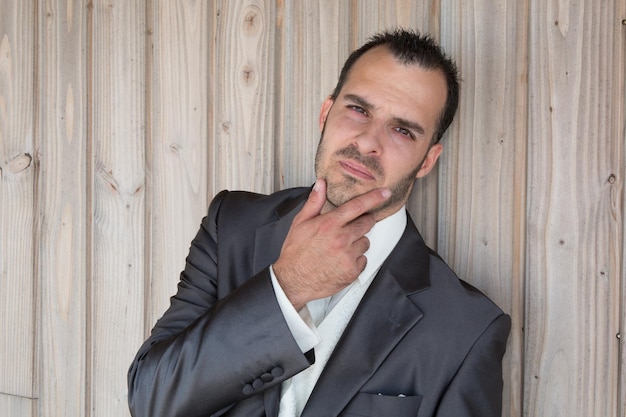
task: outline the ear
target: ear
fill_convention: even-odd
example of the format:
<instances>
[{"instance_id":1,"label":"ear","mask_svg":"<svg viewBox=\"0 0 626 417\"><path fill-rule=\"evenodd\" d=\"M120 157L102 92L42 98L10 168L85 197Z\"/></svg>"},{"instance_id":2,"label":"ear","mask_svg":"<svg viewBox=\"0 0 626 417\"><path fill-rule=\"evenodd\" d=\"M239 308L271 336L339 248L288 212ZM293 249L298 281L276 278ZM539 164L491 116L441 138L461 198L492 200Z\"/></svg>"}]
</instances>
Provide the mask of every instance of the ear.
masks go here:
<instances>
[{"instance_id":1,"label":"ear","mask_svg":"<svg viewBox=\"0 0 626 417\"><path fill-rule=\"evenodd\" d=\"M429 148L423 162L421 167L417 173L416 178L421 178L427 175L434 167L443 149L443 147L440 143L436 143Z\"/></svg>"},{"instance_id":2,"label":"ear","mask_svg":"<svg viewBox=\"0 0 626 417\"><path fill-rule=\"evenodd\" d=\"M334 100L329 96L322 104L320 111L319 120L319 127L320 131L323 131L326 120L329 112L334 102Z\"/></svg>"}]
</instances>

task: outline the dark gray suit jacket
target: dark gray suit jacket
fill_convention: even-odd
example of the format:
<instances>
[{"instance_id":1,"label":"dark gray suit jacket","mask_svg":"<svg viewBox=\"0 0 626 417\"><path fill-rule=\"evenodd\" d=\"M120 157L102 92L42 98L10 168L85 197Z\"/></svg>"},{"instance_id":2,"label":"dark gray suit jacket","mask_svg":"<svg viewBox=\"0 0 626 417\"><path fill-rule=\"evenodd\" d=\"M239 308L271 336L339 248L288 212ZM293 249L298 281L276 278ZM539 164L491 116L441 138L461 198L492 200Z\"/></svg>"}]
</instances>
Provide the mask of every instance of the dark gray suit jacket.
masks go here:
<instances>
[{"instance_id":1,"label":"dark gray suit jacket","mask_svg":"<svg viewBox=\"0 0 626 417\"><path fill-rule=\"evenodd\" d=\"M240 192L221 192L213 201L192 244L176 295L171 298L171 306L155 326L150 337L140 349L129 371L129 406L134 417L207 417L212 416L273 417L277 415L281 383L309 366L314 360L314 352L301 353L288 328L275 297L268 268L277 258L290 225L309 193L308 187L281 191L269 196ZM396 417L463 416L497 417L501 414L502 378L501 362L510 328L510 318L480 292L459 279L437 255L426 247L410 218L405 232L367 291L319 379L301 417L366 416Z\"/></svg>"}]
</instances>

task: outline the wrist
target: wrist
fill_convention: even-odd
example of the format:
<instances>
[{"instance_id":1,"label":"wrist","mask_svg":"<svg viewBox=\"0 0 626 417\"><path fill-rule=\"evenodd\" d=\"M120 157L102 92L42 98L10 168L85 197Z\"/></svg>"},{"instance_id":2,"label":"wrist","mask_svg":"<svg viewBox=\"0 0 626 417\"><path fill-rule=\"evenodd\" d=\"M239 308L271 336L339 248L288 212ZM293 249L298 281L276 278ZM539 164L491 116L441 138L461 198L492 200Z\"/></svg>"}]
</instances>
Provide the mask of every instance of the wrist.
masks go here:
<instances>
[{"instance_id":1,"label":"wrist","mask_svg":"<svg viewBox=\"0 0 626 417\"><path fill-rule=\"evenodd\" d=\"M288 300L294 307L298 311L302 309L306 305L307 301L301 295L301 291L298 291L297 285L293 285L293 280L286 279L289 275L288 268L284 268L282 264L278 260L272 267L276 280L280 286Z\"/></svg>"}]
</instances>

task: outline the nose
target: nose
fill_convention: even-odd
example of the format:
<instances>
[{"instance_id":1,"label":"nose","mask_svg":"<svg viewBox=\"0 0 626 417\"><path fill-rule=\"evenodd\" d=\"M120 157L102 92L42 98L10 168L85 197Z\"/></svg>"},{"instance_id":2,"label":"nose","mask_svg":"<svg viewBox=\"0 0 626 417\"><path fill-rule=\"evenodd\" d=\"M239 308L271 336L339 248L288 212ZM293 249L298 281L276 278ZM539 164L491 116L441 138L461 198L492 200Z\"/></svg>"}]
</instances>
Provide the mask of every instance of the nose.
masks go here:
<instances>
[{"instance_id":1,"label":"nose","mask_svg":"<svg viewBox=\"0 0 626 417\"><path fill-rule=\"evenodd\" d=\"M355 137L355 144L362 155L381 155L383 150L384 136L384 124L370 123Z\"/></svg>"}]
</instances>

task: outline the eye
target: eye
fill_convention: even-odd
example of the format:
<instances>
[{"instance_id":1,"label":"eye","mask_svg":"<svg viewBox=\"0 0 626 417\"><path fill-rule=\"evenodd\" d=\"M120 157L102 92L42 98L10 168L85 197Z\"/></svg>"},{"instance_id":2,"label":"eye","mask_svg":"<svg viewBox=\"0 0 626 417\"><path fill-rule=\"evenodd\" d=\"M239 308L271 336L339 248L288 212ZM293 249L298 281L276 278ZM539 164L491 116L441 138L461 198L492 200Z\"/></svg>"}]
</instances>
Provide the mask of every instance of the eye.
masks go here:
<instances>
[{"instance_id":1,"label":"eye","mask_svg":"<svg viewBox=\"0 0 626 417\"><path fill-rule=\"evenodd\" d=\"M395 130L397 132L401 135L411 139L414 139L414 136L412 132L405 128L401 127L396 127Z\"/></svg>"},{"instance_id":2,"label":"eye","mask_svg":"<svg viewBox=\"0 0 626 417\"><path fill-rule=\"evenodd\" d=\"M354 111L363 115L367 115L368 114L367 111L363 108L359 106L355 105L349 105L348 108Z\"/></svg>"}]
</instances>

